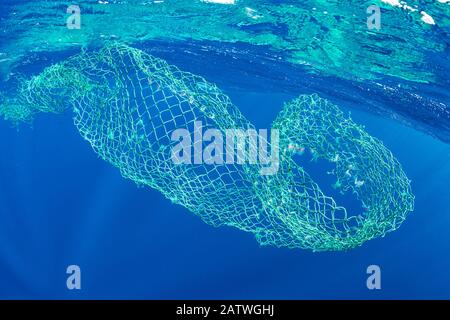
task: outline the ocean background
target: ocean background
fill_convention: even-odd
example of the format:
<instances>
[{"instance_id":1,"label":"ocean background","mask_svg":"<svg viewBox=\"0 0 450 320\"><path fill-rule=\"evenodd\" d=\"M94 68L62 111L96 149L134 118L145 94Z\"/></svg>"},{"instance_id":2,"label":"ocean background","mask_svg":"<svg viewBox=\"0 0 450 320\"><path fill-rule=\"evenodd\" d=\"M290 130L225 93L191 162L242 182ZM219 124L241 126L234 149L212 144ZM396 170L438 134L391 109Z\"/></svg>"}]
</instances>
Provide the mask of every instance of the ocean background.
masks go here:
<instances>
[{"instance_id":1,"label":"ocean background","mask_svg":"<svg viewBox=\"0 0 450 320\"><path fill-rule=\"evenodd\" d=\"M71 112L60 115L43 114L31 124L18 127L0 120L0 299L325 299L450 299L450 151L448 118L450 74L443 71L448 69L448 49L428 59L428 63L436 66L437 82L412 83L404 79L388 77L365 82L363 89L347 78L311 73L297 66L261 59L264 50L241 43L232 45L212 42L159 40L138 42L134 45L188 71L201 75L221 88L257 128L269 128L284 103L303 93L317 92L338 105L371 134L383 141L399 161L410 179L415 197L415 209L399 229L350 251L313 253L307 250L259 246L252 235L229 227L215 228L207 225L183 207L173 204L156 191L122 178L118 170L99 158L74 127ZM77 49L35 53L26 56L33 62L16 65L14 71L24 75L36 74L51 62L63 60ZM437 100L445 107L440 116L412 100L404 100L404 91L388 94L373 90L394 84L421 95L420 101ZM73 264L81 266L81 290L69 291L66 286L66 267ZM368 290L366 267L375 264L381 267L381 290ZM11 82L1 83L3 92L13 91ZM319 176L323 168L317 167L310 174ZM316 179L319 185L330 183Z\"/></svg>"}]
</instances>

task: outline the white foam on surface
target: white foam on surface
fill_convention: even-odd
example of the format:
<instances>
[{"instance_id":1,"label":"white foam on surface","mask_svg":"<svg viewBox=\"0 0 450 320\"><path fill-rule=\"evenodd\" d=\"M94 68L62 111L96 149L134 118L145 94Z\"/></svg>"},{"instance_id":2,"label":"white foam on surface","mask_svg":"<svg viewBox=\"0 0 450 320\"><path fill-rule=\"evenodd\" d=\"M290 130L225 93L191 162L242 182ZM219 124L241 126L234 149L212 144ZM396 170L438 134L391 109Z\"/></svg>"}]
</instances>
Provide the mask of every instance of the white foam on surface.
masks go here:
<instances>
[{"instance_id":1,"label":"white foam on surface","mask_svg":"<svg viewBox=\"0 0 450 320\"><path fill-rule=\"evenodd\" d=\"M256 20L257 19L261 18L263 16L258 14L257 10L253 9L249 7L246 7L245 10L247 16L251 18Z\"/></svg>"},{"instance_id":2,"label":"white foam on surface","mask_svg":"<svg viewBox=\"0 0 450 320\"><path fill-rule=\"evenodd\" d=\"M398 0L382 0L382 2L388 4L392 6L400 7L402 6Z\"/></svg>"},{"instance_id":3,"label":"white foam on surface","mask_svg":"<svg viewBox=\"0 0 450 320\"><path fill-rule=\"evenodd\" d=\"M208 3L224 4L231 5L235 4L235 0L201 0L201 2Z\"/></svg>"},{"instance_id":4,"label":"white foam on surface","mask_svg":"<svg viewBox=\"0 0 450 320\"><path fill-rule=\"evenodd\" d=\"M424 11L421 11L421 16L422 14L421 20L425 23L432 25L435 25L435 22L433 18Z\"/></svg>"}]
</instances>

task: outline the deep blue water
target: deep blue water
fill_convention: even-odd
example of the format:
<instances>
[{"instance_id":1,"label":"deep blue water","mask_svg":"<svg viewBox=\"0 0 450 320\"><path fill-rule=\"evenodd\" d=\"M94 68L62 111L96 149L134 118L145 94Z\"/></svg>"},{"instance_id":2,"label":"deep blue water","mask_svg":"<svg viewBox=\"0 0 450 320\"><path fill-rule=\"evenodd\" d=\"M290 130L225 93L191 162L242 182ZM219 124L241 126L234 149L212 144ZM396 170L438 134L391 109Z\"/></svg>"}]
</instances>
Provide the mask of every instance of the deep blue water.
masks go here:
<instances>
[{"instance_id":1,"label":"deep blue water","mask_svg":"<svg viewBox=\"0 0 450 320\"><path fill-rule=\"evenodd\" d=\"M361 111L351 110L356 122L365 123L368 132L381 139L400 161L413 184L413 191L416 197L415 210L398 230L348 252L324 253L259 246L251 235L231 228L212 228L185 209L166 200L160 193L148 188L138 188L133 182L123 179L117 170L97 157L73 126L70 113L59 116L45 115L37 118L32 127L22 126L19 131L5 122L0 122L0 292L0 298L180 298L286 299L309 298L450 298L450 235L449 182L450 172L450 146L430 136L394 121ZM248 93L240 91L227 91L234 102L257 127L268 126L290 95L266 92ZM82 290L69 291L66 287L66 267L71 264L80 265L82 274ZM372 264L380 265L382 273L382 290L369 291L366 287L366 267Z\"/></svg>"}]
</instances>

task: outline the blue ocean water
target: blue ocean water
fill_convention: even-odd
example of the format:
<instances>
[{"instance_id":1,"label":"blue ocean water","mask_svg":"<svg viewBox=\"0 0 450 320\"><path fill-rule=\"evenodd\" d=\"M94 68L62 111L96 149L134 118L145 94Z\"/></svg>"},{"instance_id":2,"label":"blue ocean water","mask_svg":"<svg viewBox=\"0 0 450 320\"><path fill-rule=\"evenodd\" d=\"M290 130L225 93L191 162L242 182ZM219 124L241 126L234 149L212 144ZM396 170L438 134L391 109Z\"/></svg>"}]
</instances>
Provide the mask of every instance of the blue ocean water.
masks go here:
<instances>
[{"instance_id":1,"label":"blue ocean water","mask_svg":"<svg viewBox=\"0 0 450 320\"><path fill-rule=\"evenodd\" d=\"M450 145L444 140L448 133L423 112L414 112L415 122L410 110L424 110L407 102L395 104L386 96L376 99L373 92L356 88L353 83L339 79L301 74L302 70L277 69L277 76L292 76L282 85L278 77L262 75L267 69L250 74L246 70L263 66L239 60L217 63L217 56L202 55L200 64L182 54L173 55L160 49L172 46L164 42L157 45L144 43L141 48L218 84L257 128L269 128L284 103L302 93L319 92L337 104L357 122L365 125L368 132L383 141L399 161L410 179L415 197L415 209L399 229L383 238L372 240L355 249L345 252L314 253L306 250L268 247L260 247L252 235L228 227L216 228L207 225L184 208L173 204L153 189L138 187L131 181L123 179L117 169L98 158L74 126L71 112L60 115L41 115L29 126L23 125L18 128L0 120L0 298L80 299L339 299L450 298L450 209L448 203L450 199ZM82 290L69 291L66 286L66 267L73 264L81 267ZM366 268L373 264L381 266L382 290L368 290L366 286ZM410 116L408 125L386 116L391 110ZM25 74L37 72L43 68L36 59L35 64L19 70ZM443 87L434 88L426 85L429 99L434 99ZM45 58L55 62L64 59L67 55L50 53ZM419 131L415 126L416 122L422 124ZM235 70L244 70L236 76ZM329 183L318 180L319 185Z\"/></svg>"},{"instance_id":2,"label":"blue ocean water","mask_svg":"<svg viewBox=\"0 0 450 320\"><path fill-rule=\"evenodd\" d=\"M87 143L81 139L73 124L70 114L39 117L31 128L22 126L19 131L3 122L0 126L2 156L0 160L0 298L148 298L202 299L225 298L241 299L354 298L450 298L450 258L447 254L450 248L448 233L450 219L448 179L450 175L450 145L394 121L352 110L354 120L366 125L367 130L382 140L398 158L412 181L416 200L416 208L399 230L348 252L323 253L259 246L251 235L231 228L212 228L180 206L174 205L159 193L148 188L137 188L134 183L123 179L117 170L96 157ZM256 125L267 125L288 97L284 94L229 92L232 99ZM82 271L82 291L69 291L66 287L66 266L78 264ZM372 264L378 264L382 271L382 290L369 291L366 286L366 267Z\"/></svg>"}]
</instances>

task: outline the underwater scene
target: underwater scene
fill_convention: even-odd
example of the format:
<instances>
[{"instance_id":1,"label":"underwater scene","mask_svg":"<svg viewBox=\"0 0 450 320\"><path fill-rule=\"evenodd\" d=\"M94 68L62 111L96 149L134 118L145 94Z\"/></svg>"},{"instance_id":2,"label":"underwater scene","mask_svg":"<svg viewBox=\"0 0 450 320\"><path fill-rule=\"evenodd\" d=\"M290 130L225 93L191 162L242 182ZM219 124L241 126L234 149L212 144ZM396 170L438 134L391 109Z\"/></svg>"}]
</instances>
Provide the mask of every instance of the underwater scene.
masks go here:
<instances>
[{"instance_id":1,"label":"underwater scene","mask_svg":"<svg viewBox=\"0 0 450 320\"><path fill-rule=\"evenodd\" d=\"M1 0L0 13L0 299L357 299L450 299L450 120L450 0L269 0L161 0L49 1Z\"/></svg>"}]
</instances>

